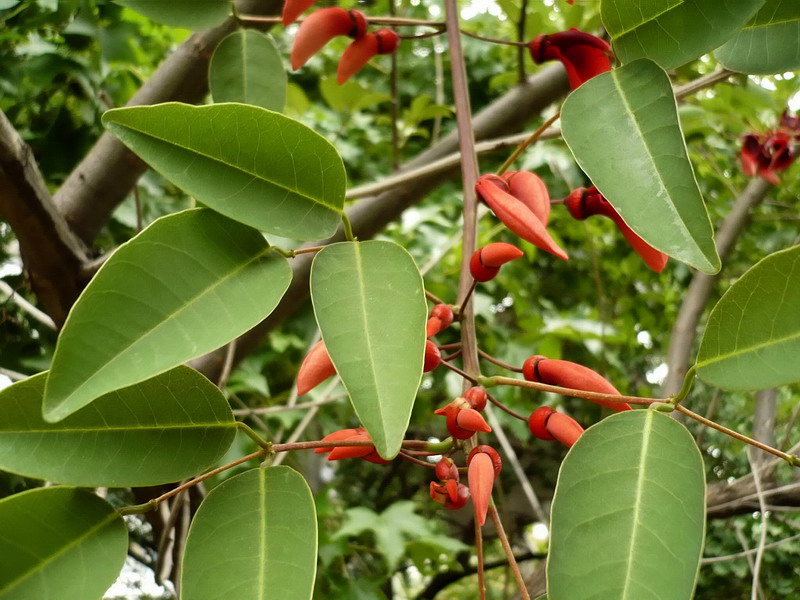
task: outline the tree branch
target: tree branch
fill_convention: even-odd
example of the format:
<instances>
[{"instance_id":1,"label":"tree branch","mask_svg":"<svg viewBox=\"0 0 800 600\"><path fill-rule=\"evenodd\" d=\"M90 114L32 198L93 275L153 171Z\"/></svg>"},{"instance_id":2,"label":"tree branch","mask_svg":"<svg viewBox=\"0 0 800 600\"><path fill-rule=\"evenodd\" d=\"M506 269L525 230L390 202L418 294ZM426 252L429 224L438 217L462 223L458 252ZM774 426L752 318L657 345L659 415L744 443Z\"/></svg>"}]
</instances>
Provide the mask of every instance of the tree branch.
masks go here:
<instances>
[{"instance_id":1,"label":"tree branch","mask_svg":"<svg viewBox=\"0 0 800 600\"><path fill-rule=\"evenodd\" d=\"M0 110L0 214L16 234L22 259L34 290L41 305L57 324L63 323L70 307L83 286L82 268L88 260L88 252L83 244L72 232L57 210L40 174L31 150L24 142L5 115Z\"/></svg>"},{"instance_id":2,"label":"tree branch","mask_svg":"<svg viewBox=\"0 0 800 600\"><path fill-rule=\"evenodd\" d=\"M678 393L688 369L697 332L697 328L715 284L721 274L711 275L697 271L694 275L678 314L670 339L667 362L669 370L662 387L662 395L666 397ZM730 212L718 230L716 236L717 249L723 264L733 248L737 239L748 222L751 210L763 200L772 185L760 178L756 178L751 180L745 189L736 200Z\"/></svg>"}]
</instances>

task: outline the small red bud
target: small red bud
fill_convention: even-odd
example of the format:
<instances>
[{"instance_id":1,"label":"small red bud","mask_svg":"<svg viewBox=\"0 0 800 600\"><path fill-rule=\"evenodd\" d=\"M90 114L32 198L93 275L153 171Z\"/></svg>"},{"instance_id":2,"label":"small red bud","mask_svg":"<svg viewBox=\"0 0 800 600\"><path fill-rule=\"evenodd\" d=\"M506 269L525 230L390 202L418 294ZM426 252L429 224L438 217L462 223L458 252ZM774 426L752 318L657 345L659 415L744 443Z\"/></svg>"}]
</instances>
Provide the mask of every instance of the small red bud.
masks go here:
<instances>
[{"instance_id":1,"label":"small red bud","mask_svg":"<svg viewBox=\"0 0 800 600\"><path fill-rule=\"evenodd\" d=\"M468 458L468 476L469 486L477 521L482 526L485 522L494 482L502 468L502 464L499 455L489 446L481 445L473 449Z\"/></svg>"},{"instance_id":2,"label":"small red bud","mask_svg":"<svg viewBox=\"0 0 800 600\"><path fill-rule=\"evenodd\" d=\"M485 388L479 386L475 386L470 388L465 392L464 397L469 404L471 408L481 413L485 409L488 397Z\"/></svg>"},{"instance_id":3,"label":"small red bud","mask_svg":"<svg viewBox=\"0 0 800 600\"><path fill-rule=\"evenodd\" d=\"M480 413L473 409L469 408L464 408L459 410L455 418L456 425L465 430L473 432L491 432L492 430Z\"/></svg>"},{"instance_id":4,"label":"small red bud","mask_svg":"<svg viewBox=\"0 0 800 600\"><path fill-rule=\"evenodd\" d=\"M441 355L437 346L428 339L425 346L423 372L429 372L438 367L441 363Z\"/></svg>"},{"instance_id":5,"label":"small red bud","mask_svg":"<svg viewBox=\"0 0 800 600\"><path fill-rule=\"evenodd\" d=\"M556 412L553 408L546 406L542 406L532 412L528 420L528 426L531 433L536 437L543 440L551 441L555 439L548 431L546 425L548 419L552 414Z\"/></svg>"},{"instance_id":6,"label":"small red bud","mask_svg":"<svg viewBox=\"0 0 800 600\"><path fill-rule=\"evenodd\" d=\"M454 461L448 457L444 457L436 464L435 471L436 475L441 481L452 480L459 481L459 473Z\"/></svg>"},{"instance_id":7,"label":"small red bud","mask_svg":"<svg viewBox=\"0 0 800 600\"><path fill-rule=\"evenodd\" d=\"M426 337L430 338L431 337L448 328L452 323L454 319L454 314L451 306L444 304L437 304L431 311L426 327Z\"/></svg>"},{"instance_id":8,"label":"small red bud","mask_svg":"<svg viewBox=\"0 0 800 600\"><path fill-rule=\"evenodd\" d=\"M502 470L502 461L498 453L491 446L485 445L477 445L468 456L467 461L468 465L475 455L482 453L488 455L492 462L495 478L499 475Z\"/></svg>"},{"instance_id":9,"label":"small red bud","mask_svg":"<svg viewBox=\"0 0 800 600\"><path fill-rule=\"evenodd\" d=\"M297 395L303 395L309 392L323 381L337 372L326 349L323 341L319 341L310 351L302 363L297 376Z\"/></svg>"}]
</instances>

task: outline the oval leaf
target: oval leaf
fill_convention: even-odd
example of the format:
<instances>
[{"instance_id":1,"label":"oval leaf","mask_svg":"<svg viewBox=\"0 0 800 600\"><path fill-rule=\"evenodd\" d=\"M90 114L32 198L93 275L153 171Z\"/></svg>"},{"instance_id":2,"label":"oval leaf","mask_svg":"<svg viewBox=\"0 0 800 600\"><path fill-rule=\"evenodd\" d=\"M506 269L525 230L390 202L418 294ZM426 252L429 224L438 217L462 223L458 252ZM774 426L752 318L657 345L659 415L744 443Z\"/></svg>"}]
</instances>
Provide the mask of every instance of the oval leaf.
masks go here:
<instances>
[{"instance_id":1,"label":"oval leaf","mask_svg":"<svg viewBox=\"0 0 800 600\"><path fill-rule=\"evenodd\" d=\"M275 597L284 600L308 600L313 593L317 556L317 525L315 508L311 491L301 475L285 465L251 470L230 478L212 490L200 506L189 530L181 575L181 600L206 600L210 598L225 598L229 600L262 600Z\"/></svg>"},{"instance_id":2,"label":"oval leaf","mask_svg":"<svg viewBox=\"0 0 800 600\"><path fill-rule=\"evenodd\" d=\"M703 55L724 43L749 21L763 4L765 0L652 0L645 2L638 0L601 0L601 18L606 29L611 36L615 54L621 62L626 63L641 58L649 58L665 69L675 68Z\"/></svg>"},{"instance_id":3,"label":"oval leaf","mask_svg":"<svg viewBox=\"0 0 800 600\"><path fill-rule=\"evenodd\" d=\"M729 288L711 312L700 347L696 365L697 373L705 382L725 389L748 390L760 390L800 381L800 271L800 245L769 255L757 263Z\"/></svg>"},{"instance_id":4,"label":"oval leaf","mask_svg":"<svg viewBox=\"0 0 800 600\"><path fill-rule=\"evenodd\" d=\"M127 555L128 539L125 523L112 506L104 500L89 492L67 487L50 487L36 489L2 499L0 506L0 600L12 600L56 598L60 600L99 600L117 578Z\"/></svg>"},{"instance_id":5,"label":"oval leaf","mask_svg":"<svg viewBox=\"0 0 800 600\"><path fill-rule=\"evenodd\" d=\"M156 22L171 26L197 30L209 29L222 23L231 13L231 4L229 0L115 0L116 3L130 8L146 16Z\"/></svg>"},{"instance_id":6,"label":"oval leaf","mask_svg":"<svg viewBox=\"0 0 800 600\"><path fill-rule=\"evenodd\" d=\"M715 52L715 56L725 68L738 72L754 74L769 74L800 70L800 3L796 0L767 0L765 5L743 29Z\"/></svg>"},{"instance_id":7,"label":"oval leaf","mask_svg":"<svg viewBox=\"0 0 800 600\"><path fill-rule=\"evenodd\" d=\"M103 394L147 379L223 345L255 325L272 312L291 282L291 269L286 259L274 252L258 232L207 209L195 209L160 218L117 250L103 265L72 308L59 338L47 383L43 408L45 419L52 422L62 419Z\"/></svg>"},{"instance_id":8,"label":"oval leaf","mask_svg":"<svg viewBox=\"0 0 800 600\"><path fill-rule=\"evenodd\" d=\"M281 57L271 37L251 29L236 31L224 39L215 50L209 68L209 83L214 102L239 102L253 105L278 112L282 112L286 102L287 74Z\"/></svg>"},{"instance_id":9,"label":"oval leaf","mask_svg":"<svg viewBox=\"0 0 800 600\"><path fill-rule=\"evenodd\" d=\"M569 452L561 467L552 506L551 534L547 568L548 600L585 600L603 598L619 600L689 600L692 596L702 551L705 522L705 481L702 457L689 432L674 420L653 410L637 410L614 414L588 429Z\"/></svg>"},{"instance_id":10,"label":"oval leaf","mask_svg":"<svg viewBox=\"0 0 800 600\"><path fill-rule=\"evenodd\" d=\"M633 230L655 248L707 273L716 273L721 266L713 238L713 230L689 160L669 79L666 73L651 61L641 60L591 79L571 94L564 103L561 118L564 138L580 166ZM625 140L610 150L607 144L614 139Z\"/></svg>"},{"instance_id":11,"label":"oval leaf","mask_svg":"<svg viewBox=\"0 0 800 600\"><path fill-rule=\"evenodd\" d=\"M427 312L422 279L412 257L399 244L383 241L368 241L361 243L346 242L330 245L317 254L312 266L310 285L315 314L327 349L361 422L368 431L382 458L391 459L398 453L407 427L422 372Z\"/></svg>"},{"instance_id":12,"label":"oval leaf","mask_svg":"<svg viewBox=\"0 0 800 600\"><path fill-rule=\"evenodd\" d=\"M180 366L161 375L127 388L109 393L59 423L49 423L42 418L42 402L46 379L44 372L0 391L0 414L6 415L0 423L0 469L68 485L121 487L148 486L177 481L197 474L216 464L232 443L237 428L229 406L219 389L199 373L185 366Z\"/></svg>"},{"instance_id":13,"label":"oval leaf","mask_svg":"<svg viewBox=\"0 0 800 600\"><path fill-rule=\"evenodd\" d=\"M151 106L139 106L109 110L103 116L103 124L117 137L166 178L205 205L238 221L275 235L302 240L316 240L332 236L341 220L346 178L343 163L332 144L306 126L285 116L258 107L232 103L197 107L177 102Z\"/></svg>"}]
</instances>

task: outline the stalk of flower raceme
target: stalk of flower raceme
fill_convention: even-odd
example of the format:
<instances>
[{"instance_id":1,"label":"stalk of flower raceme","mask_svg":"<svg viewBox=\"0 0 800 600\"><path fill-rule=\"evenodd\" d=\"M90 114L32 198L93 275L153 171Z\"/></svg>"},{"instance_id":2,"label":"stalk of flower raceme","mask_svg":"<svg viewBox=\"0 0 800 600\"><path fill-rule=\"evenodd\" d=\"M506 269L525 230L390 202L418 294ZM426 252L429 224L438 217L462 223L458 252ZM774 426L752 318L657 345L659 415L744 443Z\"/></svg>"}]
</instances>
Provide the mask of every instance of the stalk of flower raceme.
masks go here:
<instances>
[{"instance_id":1,"label":"stalk of flower raceme","mask_svg":"<svg viewBox=\"0 0 800 600\"><path fill-rule=\"evenodd\" d=\"M372 58L377 55L394 53L399 45L399 36L391 29L381 29L375 32L367 34L351 43L344 52L340 60L337 71L337 83L342 84L359 71Z\"/></svg>"},{"instance_id":2,"label":"stalk of flower raceme","mask_svg":"<svg viewBox=\"0 0 800 600\"><path fill-rule=\"evenodd\" d=\"M544 225L534 213L520 200L506 191L508 187L503 179L494 175L482 175L476 183L476 191L478 195L510 230L523 239L560 258L567 260L568 256L550 236Z\"/></svg>"},{"instance_id":3,"label":"stalk of flower raceme","mask_svg":"<svg viewBox=\"0 0 800 600\"><path fill-rule=\"evenodd\" d=\"M615 395L621 395L619 391L607 380L603 376L589 368L569 361L548 358L540 355L529 357L523 364L523 376L527 381L538 382L573 389ZM590 400L619 412L632 409L627 403L596 400Z\"/></svg>"},{"instance_id":4,"label":"stalk of flower raceme","mask_svg":"<svg viewBox=\"0 0 800 600\"><path fill-rule=\"evenodd\" d=\"M668 261L669 256L652 247L628 226L613 206L599 192L595 186L588 188L580 188L573 190L567 198L565 203L571 215L577 220L583 220L594 215L602 215L612 220L630 245L642 258L650 269L658 273L662 272Z\"/></svg>"},{"instance_id":5,"label":"stalk of flower raceme","mask_svg":"<svg viewBox=\"0 0 800 600\"><path fill-rule=\"evenodd\" d=\"M336 371L323 341L319 341L311 350L305 358L302 363L297 376L297 395L304 395L328 378L336 373Z\"/></svg>"},{"instance_id":6,"label":"stalk of flower raceme","mask_svg":"<svg viewBox=\"0 0 800 600\"><path fill-rule=\"evenodd\" d=\"M539 35L529 43L529 48L532 59L537 64L552 60L559 60L566 69L571 88L576 89L585 82L595 76L610 70L611 66L612 51L610 46L605 40L574 28L565 31Z\"/></svg>"},{"instance_id":7,"label":"stalk of flower raceme","mask_svg":"<svg viewBox=\"0 0 800 600\"><path fill-rule=\"evenodd\" d=\"M338 36L347 36L358 40L366 34L367 24L364 14L356 10L347 10L337 7L331 7L317 10L303 20L295 38L290 56L291 65L293 70L299 69L318 51L326 45L328 41Z\"/></svg>"}]
</instances>

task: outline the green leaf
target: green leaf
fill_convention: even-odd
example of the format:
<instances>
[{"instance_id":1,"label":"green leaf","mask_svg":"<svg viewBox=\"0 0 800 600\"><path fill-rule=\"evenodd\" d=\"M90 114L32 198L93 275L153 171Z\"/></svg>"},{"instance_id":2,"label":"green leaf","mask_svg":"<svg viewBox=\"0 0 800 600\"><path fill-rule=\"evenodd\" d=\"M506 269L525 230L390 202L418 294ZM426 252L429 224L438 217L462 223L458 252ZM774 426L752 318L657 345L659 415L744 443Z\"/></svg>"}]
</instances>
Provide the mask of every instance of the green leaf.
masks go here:
<instances>
[{"instance_id":1,"label":"green leaf","mask_svg":"<svg viewBox=\"0 0 800 600\"><path fill-rule=\"evenodd\" d=\"M254 326L272 312L291 282L291 269L286 259L273 251L258 232L207 209L193 209L161 218L121 247L106 261L73 306L58 340L45 392L44 418L52 422L64 418L103 394L147 379L223 345Z\"/></svg>"},{"instance_id":2,"label":"green leaf","mask_svg":"<svg viewBox=\"0 0 800 600\"><path fill-rule=\"evenodd\" d=\"M756 74L769 74L800 70L800 3L795 0L767 0L765 5L745 27L716 51L715 56L725 68L738 72Z\"/></svg>"},{"instance_id":3,"label":"green leaf","mask_svg":"<svg viewBox=\"0 0 800 600\"><path fill-rule=\"evenodd\" d=\"M113 0L118 4L128 7L159 23L171 26L195 30L202 30L214 27L222 23L231 13L231 7L230 0Z\"/></svg>"},{"instance_id":4,"label":"green leaf","mask_svg":"<svg viewBox=\"0 0 800 600\"><path fill-rule=\"evenodd\" d=\"M215 103L230 102L240 102L257 106L277 112L283 111L286 100L287 76L281 56L271 37L251 29L247 29L234 32L225 38L217 47L212 57L209 69L209 85Z\"/></svg>"},{"instance_id":5,"label":"green leaf","mask_svg":"<svg viewBox=\"0 0 800 600\"><path fill-rule=\"evenodd\" d=\"M409 421L422 371L427 313L422 278L412 258L405 249L395 243L383 241L369 241L359 243L347 242L330 245L317 254L311 269L310 285L315 314L327 349L361 422L368 431L382 458L392 459L398 452Z\"/></svg>"},{"instance_id":6,"label":"green leaf","mask_svg":"<svg viewBox=\"0 0 800 600\"><path fill-rule=\"evenodd\" d=\"M765 0L650 0L646 2L639 0L601 0L601 17L604 25L611 37L616 56L624 64L640 58L649 58L665 69L678 67L720 46L748 22L763 4Z\"/></svg>"},{"instance_id":7,"label":"green leaf","mask_svg":"<svg viewBox=\"0 0 800 600\"><path fill-rule=\"evenodd\" d=\"M653 410L635 410L615 414L588 429L569 452L561 467L552 506L551 533L547 570L548 600L585 600L603 598L619 600L689 600L692 596L702 551L705 521L705 483L702 457L689 432L674 420Z\"/></svg>"},{"instance_id":8,"label":"green leaf","mask_svg":"<svg viewBox=\"0 0 800 600\"><path fill-rule=\"evenodd\" d=\"M564 138L580 166L630 227L656 249L707 273L719 272L720 263L713 237L713 230L689 160L669 79L666 73L651 61L640 60L592 79L570 94L563 106L561 119ZM609 140L625 140L610 148Z\"/></svg>"},{"instance_id":9,"label":"green leaf","mask_svg":"<svg viewBox=\"0 0 800 600\"><path fill-rule=\"evenodd\" d=\"M55 598L59 600L99 600L116 579L124 563L128 546L127 530L124 521L110 504L90 492L68 487L48 487L35 489L0 500L0 600L17 600Z\"/></svg>"},{"instance_id":10,"label":"green leaf","mask_svg":"<svg viewBox=\"0 0 800 600\"><path fill-rule=\"evenodd\" d=\"M384 93L373 92L367 87L355 81L349 81L339 85L335 77L324 77L319 84L320 92L328 105L335 111L346 113L350 113L373 107L381 103L391 101L391 96Z\"/></svg>"},{"instance_id":11,"label":"green leaf","mask_svg":"<svg viewBox=\"0 0 800 600\"><path fill-rule=\"evenodd\" d=\"M231 103L197 107L176 102L150 106L137 106L106 111L102 120L108 129L163 176L207 206L229 217L266 232L284 237L302 240L316 240L332 236L341 220L346 179L343 163L333 145L308 127L283 115L253 106Z\"/></svg>"},{"instance_id":12,"label":"green leaf","mask_svg":"<svg viewBox=\"0 0 800 600\"><path fill-rule=\"evenodd\" d=\"M696 365L697 373L705 382L725 389L748 390L765 389L800 381L800 274L800 245L767 256L757 263L729 288L711 312L700 347Z\"/></svg>"},{"instance_id":13,"label":"green leaf","mask_svg":"<svg viewBox=\"0 0 800 600\"><path fill-rule=\"evenodd\" d=\"M229 600L262 600L273 597L283 600L308 600L312 595L316 571L317 551L317 525L315 508L311 490L300 474L285 465L251 470L230 478L212 490L200 506L189 530L181 575L181 600L207 600L211 598L225 598Z\"/></svg>"},{"instance_id":14,"label":"green leaf","mask_svg":"<svg viewBox=\"0 0 800 600\"><path fill-rule=\"evenodd\" d=\"M0 469L69 485L121 487L148 486L177 481L197 474L216 464L232 443L237 428L229 405L218 388L199 373L185 366L180 366L157 377L106 395L56 424L42 420L42 406L46 377L44 372L0 391L0 414L6 415L0 423Z\"/></svg>"}]
</instances>

